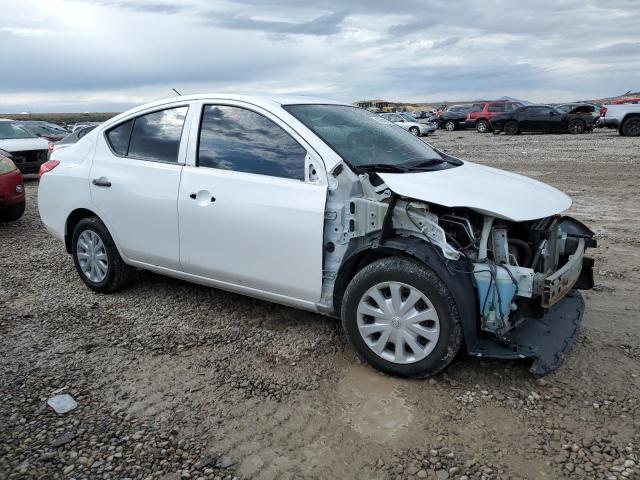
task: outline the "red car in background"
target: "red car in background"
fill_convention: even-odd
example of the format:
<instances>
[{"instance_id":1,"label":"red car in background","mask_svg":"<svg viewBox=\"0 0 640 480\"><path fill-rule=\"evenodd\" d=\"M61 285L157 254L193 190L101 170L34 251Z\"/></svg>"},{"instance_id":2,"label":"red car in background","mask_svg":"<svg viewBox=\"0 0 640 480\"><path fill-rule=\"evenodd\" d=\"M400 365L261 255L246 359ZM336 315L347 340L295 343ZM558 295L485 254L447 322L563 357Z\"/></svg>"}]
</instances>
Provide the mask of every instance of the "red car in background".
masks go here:
<instances>
[{"instance_id":1,"label":"red car in background","mask_svg":"<svg viewBox=\"0 0 640 480\"><path fill-rule=\"evenodd\" d=\"M13 221L18 219L23 215L25 208L25 191L22 174L11 159L11 155L0 149L0 222Z\"/></svg>"},{"instance_id":2,"label":"red car in background","mask_svg":"<svg viewBox=\"0 0 640 480\"><path fill-rule=\"evenodd\" d=\"M611 101L610 104L614 105L621 104L626 104L630 103L631 104L636 104L640 103L640 98L636 97L630 97L626 98L622 98L616 99Z\"/></svg>"},{"instance_id":3,"label":"red car in background","mask_svg":"<svg viewBox=\"0 0 640 480\"><path fill-rule=\"evenodd\" d=\"M492 101L478 102L474 104L471 111L467 114L467 118L465 124L466 128L476 128L477 131L481 133L486 133L491 131L491 121L494 116L506 113L509 113L524 105L519 102L503 100L505 101Z\"/></svg>"}]
</instances>

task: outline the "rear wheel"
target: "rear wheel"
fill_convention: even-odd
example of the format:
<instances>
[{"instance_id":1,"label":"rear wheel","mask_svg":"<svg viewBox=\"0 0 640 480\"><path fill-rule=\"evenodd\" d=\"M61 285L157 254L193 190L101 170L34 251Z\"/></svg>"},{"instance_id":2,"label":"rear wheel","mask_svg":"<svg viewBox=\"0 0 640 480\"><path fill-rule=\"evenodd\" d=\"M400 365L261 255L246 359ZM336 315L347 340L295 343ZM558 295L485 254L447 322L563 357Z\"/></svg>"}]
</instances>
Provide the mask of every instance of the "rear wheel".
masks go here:
<instances>
[{"instance_id":1,"label":"rear wheel","mask_svg":"<svg viewBox=\"0 0 640 480\"><path fill-rule=\"evenodd\" d=\"M632 136L630 137L640 136L640 117L632 117L625 120L622 124L620 128L620 134L626 136Z\"/></svg>"},{"instance_id":2,"label":"rear wheel","mask_svg":"<svg viewBox=\"0 0 640 480\"><path fill-rule=\"evenodd\" d=\"M504 132L508 135L514 135L518 133L519 131L519 124L514 120L510 120L505 123L504 128Z\"/></svg>"},{"instance_id":3,"label":"rear wheel","mask_svg":"<svg viewBox=\"0 0 640 480\"><path fill-rule=\"evenodd\" d=\"M581 134L585 131L586 127L585 121L577 119L574 119L569 121L568 125L568 129L569 133L574 134Z\"/></svg>"},{"instance_id":4,"label":"rear wheel","mask_svg":"<svg viewBox=\"0 0 640 480\"><path fill-rule=\"evenodd\" d=\"M456 122L450 120L446 122L444 126L447 131L455 131L456 129Z\"/></svg>"},{"instance_id":5,"label":"rear wheel","mask_svg":"<svg viewBox=\"0 0 640 480\"><path fill-rule=\"evenodd\" d=\"M485 120L478 120L476 124L476 130L480 133L486 133L490 131L491 129L489 122Z\"/></svg>"},{"instance_id":6,"label":"rear wheel","mask_svg":"<svg viewBox=\"0 0 640 480\"><path fill-rule=\"evenodd\" d=\"M89 217L81 220L77 225L74 231L72 241L72 254L75 266L83 282L92 290L102 293L110 293L119 289L126 285L132 278L135 270L124 263L106 227L98 217Z\"/></svg>"},{"instance_id":7,"label":"rear wheel","mask_svg":"<svg viewBox=\"0 0 640 480\"><path fill-rule=\"evenodd\" d=\"M4 210L0 210L0 222L6 222L15 221L22 217L24 213L26 204L26 200L20 202L5 208Z\"/></svg>"},{"instance_id":8,"label":"rear wheel","mask_svg":"<svg viewBox=\"0 0 640 480\"><path fill-rule=\"evenodd\" d=\"M462 340L462 332L458 310L449 290L442 280L428 267L418 262L398 257L390 257L373 262L358 273L349 284L344 295L341 314L343 327L346 335L360 357L377 369L390 374L406 377L426 377L436 374L448 365L459 350Z\"/></svg>"},{"instance_id":9,"label":"rear wheel","mask_svg":"<svg viewBox=\"0 0 640 480\"><path fill-rule=\"evenodd\" d=\"M420 132L418 128L416 127L411 127L409 130L409 132L413 134L415 136L419 136L420 134Z\"/></svg>"}]
</instances>

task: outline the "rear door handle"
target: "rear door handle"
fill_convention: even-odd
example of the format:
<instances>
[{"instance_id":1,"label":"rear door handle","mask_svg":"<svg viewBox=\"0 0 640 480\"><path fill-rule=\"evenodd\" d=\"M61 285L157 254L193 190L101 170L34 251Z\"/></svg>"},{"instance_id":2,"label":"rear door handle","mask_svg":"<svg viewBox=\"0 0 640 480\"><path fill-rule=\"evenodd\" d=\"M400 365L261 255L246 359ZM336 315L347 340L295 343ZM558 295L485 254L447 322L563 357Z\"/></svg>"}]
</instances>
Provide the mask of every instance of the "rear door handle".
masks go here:
<instances>
[{"instance_id":1,"label":"rear door handle","mask_svg":"<svg viewBox=\"0 0 640 480\"><path fill-rule=\"evenodd\" d=\"M194 192L189 195L190 198L194 200L197 198L197 193ZM215 202L216 200L216 198L212 196L211 195L210 200L211 202Z\"/></svg>"},{"instance_id":2,"label":"rear door handle","mask_svg":"<svg viewBox=\"0 0 640 480\"><path fill-rule=\"evenodd\" d=\"M101 178L94 179L92 180L92 184L96 186L107 187L111 187L111 182L105 177L99 177Z\"/></svg>"}]
</instances>

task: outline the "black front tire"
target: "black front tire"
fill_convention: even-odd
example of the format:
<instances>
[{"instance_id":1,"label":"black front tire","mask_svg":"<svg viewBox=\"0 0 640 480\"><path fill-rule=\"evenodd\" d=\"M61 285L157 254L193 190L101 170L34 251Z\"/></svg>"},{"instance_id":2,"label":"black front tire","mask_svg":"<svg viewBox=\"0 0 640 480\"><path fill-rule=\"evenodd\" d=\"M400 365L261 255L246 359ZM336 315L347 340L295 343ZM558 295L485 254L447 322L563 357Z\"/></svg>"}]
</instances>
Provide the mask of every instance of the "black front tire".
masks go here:
<instances>
[{"instance_id":1,"label":"black front tire","mask_svg":"<svg viewBox=\"0 0 640 480\"><path fill-rule=\"evenodd\" d=\"M420 130L416 127L411 127L409 130L409 132L415 136L420 136Z\"/></svg>"},{"instance_id":2,"label":"black front tire","mask_svg":"<svg viewBox=\"0 0 640 480\"><path fill-rule=\"evenodd\" d=\"M128 284L133 278L135 273L135 269L124 263L110 234L103 222L97 217L88 217L81 220L76 226L73 233L72 242L72 254L74 263L77 271L82 281L91 289L99 293L111 293L120 289ZM93 281L86 276L81 267L78 256L78 240L81 234L88 230L94 232L100 239L105 247L108 264L107 271L105 277L102 281Z\"/></svg>"},{"instance_id":3,"label":"black front tire","mask_svg":"<svg viewBox=\"0 0 640 480\"><path fill-rule=\"evenodd\" d=\"M0 210L0 222L10 222L15 221L22 217L24 213L26 205L26 201L24 200L20 202L5 208L4 210Z\"/></svg>"},{"instance_id":4,"label":"black front tire","mask_svg":"<svg viewBox=\"0 0 640 480\"><path fill-rule=\"evenodd\" d=\"M424 378L437 374L449 365L460 349L463 337L459 311L449 289L436 273L425 265L417 261L400 257L389 257L371 263L356 274L347 287L342 301L341 314L343 329L347 338L361 359L380 371L396 376ZM357 323L357 312L360 301L365 293L376 284L392 281L400 282L414 287L427 296L438 314L440 325L440 335L433 350L422 360L412 363L394 363L379 356L367 345L359 331Z\"/></svg>"},{"instance_id":5,"label":"black front tire","mask_svg":"<svg viewBox=\"0 0 640 480\"><path fill-rule=\"evenodd\" d=\"M449 131L453 131L457 130L457 125L455 121L454 121L448 120L450 121L445 122L444 126L445 130Z\"/></svg>"}]
</instances>

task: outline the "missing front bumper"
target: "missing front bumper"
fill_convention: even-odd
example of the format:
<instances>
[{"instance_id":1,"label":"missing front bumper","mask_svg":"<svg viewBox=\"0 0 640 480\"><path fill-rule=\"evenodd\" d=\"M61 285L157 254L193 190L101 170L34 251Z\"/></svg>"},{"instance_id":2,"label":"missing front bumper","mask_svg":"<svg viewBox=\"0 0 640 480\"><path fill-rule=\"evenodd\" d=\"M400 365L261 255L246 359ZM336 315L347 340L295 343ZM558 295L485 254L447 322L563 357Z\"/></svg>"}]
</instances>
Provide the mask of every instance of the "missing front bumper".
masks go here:
<instances>
[{"instance_id":1,"label":"missing front bumper","mask_svg":"<svg viewBox=\"0 0 640 480\"><path fill-rule=\"evenodd\" d=\"M506 334L500 341L488 337L478 338L474 346L468 353L475 356L505 359L534 359L529 371L536 375L544 375L558 368L563 362L566 354L572 346L579 332L584 312L584 301L580 293L576 290L572 290L554 305L540 318L527 318L520 327Z\"/></svg>"}]
</instances>

